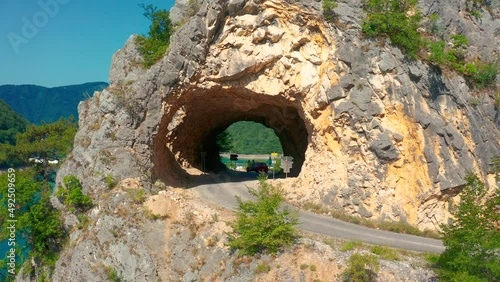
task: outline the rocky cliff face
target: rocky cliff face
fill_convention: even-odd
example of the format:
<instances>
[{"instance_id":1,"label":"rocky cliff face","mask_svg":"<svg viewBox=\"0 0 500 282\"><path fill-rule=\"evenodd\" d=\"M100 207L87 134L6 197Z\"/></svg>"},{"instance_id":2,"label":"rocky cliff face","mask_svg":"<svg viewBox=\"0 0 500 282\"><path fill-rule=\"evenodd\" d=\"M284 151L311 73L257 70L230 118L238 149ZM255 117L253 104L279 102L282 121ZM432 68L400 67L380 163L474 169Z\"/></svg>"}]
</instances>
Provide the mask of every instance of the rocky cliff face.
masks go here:
<instances>
[{"instance_id":1,"label":"rocky cliff face","mask_svg":"<svg viewBox=\"0 0 500 282\"><path fill-rule=\"evenodd\" d=\"M386 42L364 39L359 28L364 16L360 1L338 1L338 20L327 24L322 17L320 1L201 0L196 13L190 17L184 14L188 1L179 1L172 11L172 21L182 24L173 37L167 56L149 70L143 70L133 37L114 55L110 73L111 86L79 105L80 127L75 140L75 147L58 174L58 180L69 174L76 174L97 204L91 214L93 234L80 231L72 232L72 245L63 255L56 269L56 277L83 277L91 272L96 277L102 272L92 268L93 262L105 259L106 263L126 268L129 276L138 275L148 281L159 274L153 271L165 257L157 258L154 243L138 250L131 247L141 245L141 235L163 227L138 214L136 220L129 220L129 213L144 213L138 206L123 216L119 210L130 208L125 199L127 189L144 189L148 194L158 190L153 183L158 179L173 187L188 175L186 168L202 168L201 156L205 151L208 168L216 163L215 136L232 123L243 119L260 122L274 129L281 141L286 154L294 157L293 185L286 186L289 201L300 204L313 203L365 218L403 221L423 229L435 229L449 218L449 207L463 183L463 177L469 171L479 174L493 190L495 183L488 166L489 158L500 154L500 118L491 93L472 91L461 76L453 73L444 73L438 68L417 60L411 60ZM439 23L445 33L462 33L468 37L472 46L468 51L475 56L486 59L497 58L500 48L498 33L500 26L498 4L489 11L481 10L482 17L479 21L464 11L466 0L440 1L422 0L419 4L424 14L438 13ZM126 230L126 239L115 244L111 237L100 231L106 225ZM119 190L108 191L105 181L106 174L122 181ZM67 225L72 226L76 219L67 217Z\"/></svg>"}]
</instances>

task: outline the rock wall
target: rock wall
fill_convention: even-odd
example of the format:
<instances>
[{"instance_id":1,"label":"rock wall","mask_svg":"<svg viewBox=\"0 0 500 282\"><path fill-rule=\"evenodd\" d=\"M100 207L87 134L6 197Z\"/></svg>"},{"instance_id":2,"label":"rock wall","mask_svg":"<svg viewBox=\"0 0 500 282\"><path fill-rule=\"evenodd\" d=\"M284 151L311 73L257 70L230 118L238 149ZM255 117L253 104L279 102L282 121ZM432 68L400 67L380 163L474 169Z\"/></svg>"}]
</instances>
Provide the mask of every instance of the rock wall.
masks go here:
<instances>
[{"instance_id":1,"label":"rock wall","mask_svg":"<svg viewBox=\"0 0 500 282\"><path fill-rule=\"evenodd\" d=\"M252 120L261 122L275 129L287 152L299 159L294 184L287 187L289 201L301 204L312 202L364 218L404 221L423 229L435 229L449 218L449 206L464 183L463 178L468 171L478 173L492 190L496 185L488 166L489 158L500 154L500 118L491 92L471 90L462 77L417 60L411 60L384 40L376 41L363 38L360 27L364 15L359 1L338 1L338 18L333 24L323 21L320 1L201 0L190 18L186 14L188 1L179 1L172 11L172 22L182 24L173 36L167 55L149 70L144 70L132 36L114 56L110 72L110 86L79 105L80 122L73 152L64 163L58 175L59 182L65 175L76 174L97 204L90 216L94 223L115 225L124 220L120 215L105 216L123 207L118 193L113 192L112 202L102 196L109 192L104 178L108 175L123 181L132 179L149 194L157 189L153 184L158 179L174 187L187 173L185 168L200 168L200 152L213 143L214 135L237 120ZM477 20L464 11L465 1L455 0L446 2L424 0L419 2L424 14L438 13L443 33L464 33L471 41L470 53L481 58L498 58L500 46L497 34L500 27L498 4L489 11L482 10L483 19ZM82 267L76 258L84 259L86 265L80 273L100 273L91 269L88 258L107 258L116 249L90 247L95 243L105 240L73 231L72 244L56 267L56 276L86 277L71 271ZM154 246L145 244L144 253L128 254L129 259L109 259L108 263L116 265L155 265ZM121 226L132 233L119 249L137 245L147 227L140 216L137 225L127 221ZM68 216L65 223L73 228L76 219ZM141 277L153 277L151 271L141 270Z\"/></svg>"}]
</instances>

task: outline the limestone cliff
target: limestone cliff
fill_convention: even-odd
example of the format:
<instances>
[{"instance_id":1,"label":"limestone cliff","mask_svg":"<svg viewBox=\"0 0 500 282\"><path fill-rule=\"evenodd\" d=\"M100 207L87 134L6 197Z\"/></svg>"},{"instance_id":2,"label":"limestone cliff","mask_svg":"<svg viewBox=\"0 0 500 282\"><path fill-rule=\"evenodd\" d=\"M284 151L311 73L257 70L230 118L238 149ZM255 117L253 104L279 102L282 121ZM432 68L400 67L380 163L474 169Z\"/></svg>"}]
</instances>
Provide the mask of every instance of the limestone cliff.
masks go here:
<instances>
[{"instance_id":1,"label":"limestone cliff","mask_svg":"<svg viewBox=\"0 0 500 282\"><path fill-rule=\"evenodd\" d=\"M130 219L130 213L143 213L139 206L127 204L125 189L144 188L148 194L159 190L156 179L174 187L188 175L186 168L202 168L201 156L204 151L209 168L216 161L215 136L232 123L243 119L260 122L274 129L282 143L285 153L294 157L294 184L286 187L289 201L299 204L313 202L364 218L404 221L423 229L435 229L449 218L449 207L463 183L463 177L469 171L479 174L492 189L496 186L488 164L491 157L500 155L500 118L491 93L471 90L461 76L454 73L443 73L438 67L407 58L400 50L383 41L364 39L359 26L364 16L360 0L338 1L338 19L332 24L323 20L320 1L199 0L199 8L191 18L184 14L188 1L179 1L172 11L172 20L181 25L174 35L166 56L149 70L144 70L132 36L114 56L110 74L110 86L79 105L80 127L75 140L75 147L58 174L58 179L73 173L82 181L85 191L98 203L91 213L92 224L87 232L79 230L72 232L72 243L56 267L56 277L99 277L103 272L92 268L96 261L105 260L106 264L125 266L129 277L140 274L144 281L160 275L156 272L163 258L159 258L151 241L143 242L142 235L165 227L165 222L149 221L139 214ZM497 58L500 51L498 32L500 27L498 3L477 20L464 12L465 0L443 1L423 0L419 4L424 14L439 13L442 28L448 33L462 33L471 40L471 55L490 60ZM102 226L115 226L126 231L126 240L114 246ZM108 174L122 181L118 189L109 191L104 180ZM67 225L71 227L77 219L68 217Z\"/></svg>"}]
</instances>

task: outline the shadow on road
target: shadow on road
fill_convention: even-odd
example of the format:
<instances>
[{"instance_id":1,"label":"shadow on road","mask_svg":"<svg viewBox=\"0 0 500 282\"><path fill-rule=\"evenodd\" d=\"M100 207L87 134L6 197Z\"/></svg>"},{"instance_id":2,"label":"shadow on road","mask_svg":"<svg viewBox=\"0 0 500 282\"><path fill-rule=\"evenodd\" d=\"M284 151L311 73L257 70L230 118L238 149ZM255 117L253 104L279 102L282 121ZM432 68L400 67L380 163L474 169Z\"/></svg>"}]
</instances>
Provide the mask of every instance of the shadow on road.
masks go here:
<instances>
[{"instance_id":1,"label":"shadow on road","mask_svg":"<svg viewBox=\"0 0 500 282\"><path fill-rule=\"evenodd\" d=\"M199 175L192 175L187 177L183 182L183 186L187 188L191 188L196 187L202 185L218 183L218 184L233 183L237 183L256 180L258 179L259 174L255 172L245 172L230 170L225 170L217 173L207 173ZM285 174L279 174L275 175L275 179L285 178ZM273 178L273 174L268 172L268 178L271 179Z\"/></svg>"}]
</instances>

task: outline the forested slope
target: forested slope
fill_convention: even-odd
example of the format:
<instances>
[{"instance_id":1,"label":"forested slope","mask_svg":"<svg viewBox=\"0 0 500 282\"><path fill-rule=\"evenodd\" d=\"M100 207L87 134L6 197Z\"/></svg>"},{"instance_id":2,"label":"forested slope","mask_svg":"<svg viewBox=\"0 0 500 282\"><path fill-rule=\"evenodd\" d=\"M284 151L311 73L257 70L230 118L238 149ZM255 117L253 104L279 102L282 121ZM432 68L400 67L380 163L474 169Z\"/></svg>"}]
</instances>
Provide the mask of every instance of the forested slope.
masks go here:
<instances>
[{"instance_id":1,"label":"forested slope","mask_svg":"<svg viewBox=\"0 0 500 282\"><path fill-rule=\"evenodd\" d=\"M91 97L95 91L100 91L109 85L105 82L92 82L78 85L73 85L50 88L34 85L4 85L0 86L0 99L2 99L16 111L29 121L36 124L40 124L43 120L48 123L57 121L61 117L68 117L72 114L76 120L78 118L77 107L80 101L84 100Z\"/></svg>"},{"instance_id":2,"label":"forested slope","mask_svg":"<svg viewBox=\"0 0 500 282\"><path fill-rule=\"evenodd\" d=\"M233 152L244 154L269 154L273 152L282 153L282 148L279 140L273 130L259 123L244 121L235 123L226 129L232 138Z\"/></svg>"},{"instance_id":3,"label":"forested slope","mask_svg":"<svg viewBox=\"0 0 500 282\"><path fill-rule=\"evenodd\" d=\"M0 143L15 144L15 137L18 132L24 132L29 123L29 122L11 108L4 100L0 99Z\"/></svg>"}]
</instances>

